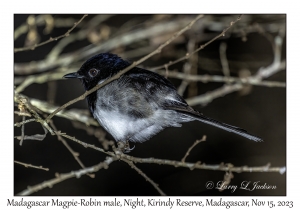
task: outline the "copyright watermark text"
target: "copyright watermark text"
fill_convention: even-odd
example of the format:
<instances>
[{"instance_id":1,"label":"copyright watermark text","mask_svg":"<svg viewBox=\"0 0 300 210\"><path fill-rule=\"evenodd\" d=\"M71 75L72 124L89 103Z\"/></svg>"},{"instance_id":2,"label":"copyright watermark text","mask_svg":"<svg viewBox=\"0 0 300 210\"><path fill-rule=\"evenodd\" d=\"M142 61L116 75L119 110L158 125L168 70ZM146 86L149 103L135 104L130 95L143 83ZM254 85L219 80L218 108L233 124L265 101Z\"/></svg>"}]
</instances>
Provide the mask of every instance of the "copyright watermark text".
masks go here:
<instances>
[{"instance_id":1,"label":"copyright watermark text","mask_svg":"<svg viewBox=\"0 0 300 210\"><path fill-rule=\"evenodd\" d=\"M236 185L228 184L224 181L219 181L215 183L211 181L207 181L205 186L207 190L208 189L213 189L226 190L231 190L232 193L236 191L238 189L250 191L259 190L273 190L277 188L276 185L271 185L267 183L262 183L259 181L253 181L255 182L249 181L243 181L240 185Z\"/></svg>"}]
</instances>

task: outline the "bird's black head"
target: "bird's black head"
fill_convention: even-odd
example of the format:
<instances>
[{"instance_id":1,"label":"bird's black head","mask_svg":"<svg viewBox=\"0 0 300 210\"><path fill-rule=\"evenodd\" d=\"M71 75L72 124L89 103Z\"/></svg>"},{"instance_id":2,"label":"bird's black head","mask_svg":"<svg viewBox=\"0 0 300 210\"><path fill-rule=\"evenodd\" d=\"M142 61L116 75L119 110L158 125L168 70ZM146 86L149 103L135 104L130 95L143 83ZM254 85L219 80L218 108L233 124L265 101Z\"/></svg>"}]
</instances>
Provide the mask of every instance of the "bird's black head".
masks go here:
<instances>
[{"instance_id":1,"label":"bird's black head","mask_svg":"<svg viewBox=\"0 0 300 210\"><path fill-rule=\"evenodd\" d=\"M131 64L114 54L108 53L102 53L92 57L85 62L77 72L72 73L65 75L64 74L64 78L77 78L81 80L86 90L89 90L94 87L101 81L103 81L109 78L121 70L125 68Z\"/></svg>"}]
</instances>

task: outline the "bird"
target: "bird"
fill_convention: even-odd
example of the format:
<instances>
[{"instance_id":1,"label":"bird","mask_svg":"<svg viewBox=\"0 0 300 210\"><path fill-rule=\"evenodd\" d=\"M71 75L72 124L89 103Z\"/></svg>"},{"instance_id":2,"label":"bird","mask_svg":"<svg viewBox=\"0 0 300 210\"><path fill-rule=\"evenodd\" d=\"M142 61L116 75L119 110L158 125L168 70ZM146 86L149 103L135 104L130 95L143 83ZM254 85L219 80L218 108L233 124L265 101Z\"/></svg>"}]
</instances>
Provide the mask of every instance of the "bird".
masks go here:
<instances>
[{"instance_id":1,"label":"bird","mask_svg":"<svg viewBox=\"0 0 300 210\"><path fill-rule=\"evenodd\" d=\"M221 122L211 118L207 117L187 104L187 102L178 94L174 85L166 78L154 72L139 67L135 67L123 74L117 79L112 81L104 86L88 95L86 99L89 108L93 116L104 129L118 142L145 142L158 133L168 127L181 127L182 123L188 122L196 120L239 135L256 142L262 141L262 139L249 133L244 129ZM120 71L131 65L131 62L125 60L115 54L109 53L100 53L90 58L84 62L78 71L64 75L63 78L78 78L87 92L98 84L102 83L116 74Z\"/></svg>"}]
</instances>

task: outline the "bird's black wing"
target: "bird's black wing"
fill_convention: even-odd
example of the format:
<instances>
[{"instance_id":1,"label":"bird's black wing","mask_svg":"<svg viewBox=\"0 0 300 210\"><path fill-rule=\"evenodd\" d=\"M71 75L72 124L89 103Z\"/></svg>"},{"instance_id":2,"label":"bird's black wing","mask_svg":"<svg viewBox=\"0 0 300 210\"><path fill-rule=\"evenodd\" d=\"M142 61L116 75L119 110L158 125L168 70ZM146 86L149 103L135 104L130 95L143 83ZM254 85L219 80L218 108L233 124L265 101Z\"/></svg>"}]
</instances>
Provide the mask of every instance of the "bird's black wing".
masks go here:
<instances>
[{"instance_id":1,"label":"bird's black wing","mask_svg":"<svg viewBox=\"0 0 300 210\"><path fill-rule=\"evenodd\" d=\"M189 107L185 100L178 94L176 89L174 85L170 81L164 77L156 73L143 69L139 68L135 68L123 75L130 78L130 83L135 85L138 90L161 106L166 108L170 106L186 107L187 108Z\"/></svg>"},{"instance_id":2,"label":"bird's black wing","mask_svg":"<svg viewBox=\"0 0 300 210\"><path fill-rule=\"evenodd\" d=\"M147 97L156 103L162 108L168 110L174 110L204 123L214 126L227 131L235 133L251 140L257 141L261 141L263 139L250 134L245 130L241 128L224 123L218 121L205 116L201 113L195 110L187 104L185 100L178 94L176 89L170 81L160 75L144 69L139 68L135 68L125 74L132 79L131 83L136 85L136 90L137 88L141 92Z\"/></svg>"}]
</instances>

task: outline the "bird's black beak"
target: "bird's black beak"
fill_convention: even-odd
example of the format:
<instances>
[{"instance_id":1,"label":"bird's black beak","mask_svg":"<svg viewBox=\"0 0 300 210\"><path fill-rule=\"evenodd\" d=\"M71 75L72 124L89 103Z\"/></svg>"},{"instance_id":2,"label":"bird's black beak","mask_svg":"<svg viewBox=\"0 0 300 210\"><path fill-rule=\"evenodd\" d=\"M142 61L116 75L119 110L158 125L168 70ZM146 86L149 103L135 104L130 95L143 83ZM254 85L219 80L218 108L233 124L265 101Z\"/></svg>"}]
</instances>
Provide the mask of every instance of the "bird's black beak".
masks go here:
<instances>
[{"instance_id":1,"label":"bird's black beak","mask_svg":"<svg viewBox=\"0 0 300 210\"><path fill-rule=\"evenodd\" d=\"M74 73L70 73L63 76L63 78L76 78L80 79L84 77L83 76L78 74L77 72L72 72Z\"/></svg>"}]
</instances>

